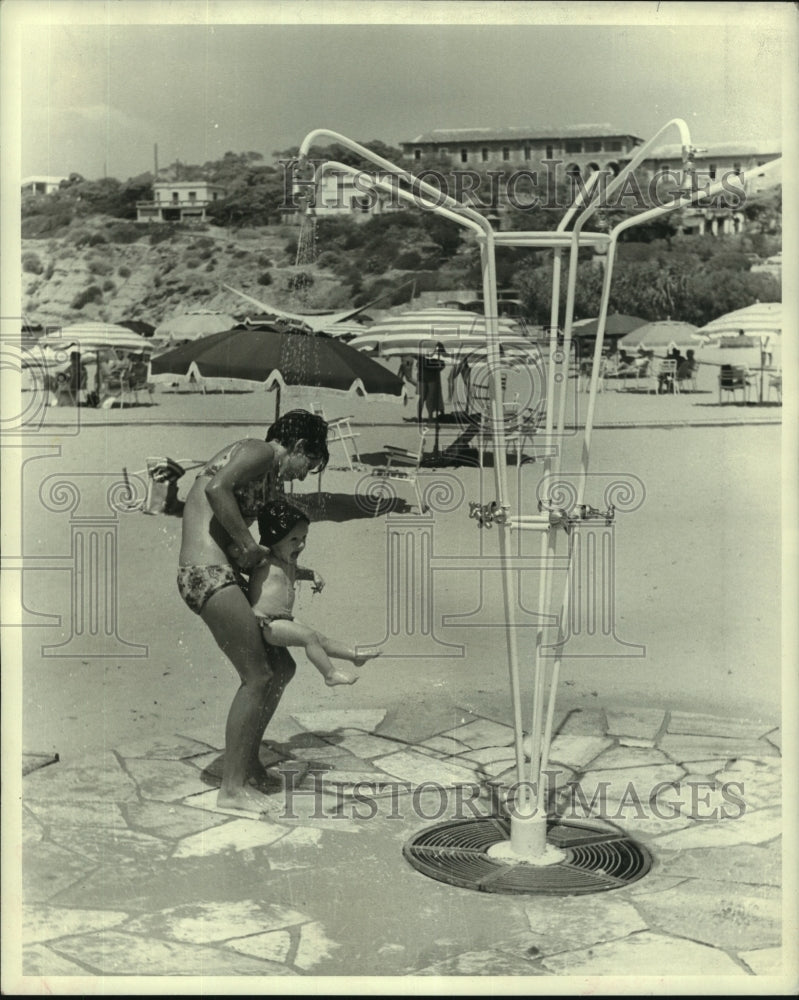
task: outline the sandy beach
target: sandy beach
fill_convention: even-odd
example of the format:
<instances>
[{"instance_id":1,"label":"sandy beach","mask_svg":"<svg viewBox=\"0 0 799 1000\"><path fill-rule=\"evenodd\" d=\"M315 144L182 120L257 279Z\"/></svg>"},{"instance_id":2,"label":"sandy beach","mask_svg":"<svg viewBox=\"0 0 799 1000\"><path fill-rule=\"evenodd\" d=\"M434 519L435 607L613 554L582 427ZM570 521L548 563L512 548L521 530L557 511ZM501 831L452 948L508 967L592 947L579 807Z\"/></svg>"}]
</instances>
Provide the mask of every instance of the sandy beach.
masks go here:
<instances>
[{"instance_id":1,"label":"sandy beach","mask_svg":"<svg viewBox=\"0 0 799 1000\"><path fill-rule=\"evenodd\" d=\"M70 756L133 735L182 727L221 732L236 682L233 670L177 595L175 582L181 518L111 510L107 490L123 482L123 468L142 496L147 456L202 460L232 439L263 436L274 413L274 396L264 393L181 393L159 390L138 405L104 410L47 407L24 466L22 488L22 549L31 570L24 574L23 750ZM697 393L671 397L611 391L598 395L588 502L601 507L607 480L633 483L634 510L619 509L613 531L611 577L603 592L612 598L613 637L603 644L585 630L570 639L559 685L558 708L632 705L671 706L735 717L779 720L781 663L780 610L780 407L721 404L707 371ZM497 554L497 533L468 518L468 503L496 498L491 457L481 472L467 444L462 461L428 465L421 480L452 494L445 507L420 520L410 485L397 484L398 501L375 518L354 500L374 483L369 471L384 462L383 444L416 446L415 406L297 389L283 392L282 410L321 400L328 418L351 414L362 463L350 472L336 443L319 492L316 477L294 487L313 519L305 560L328 580L323 596L301 589L295 612L325 632L365 644L384 644L384 654L352 688L329 691L304 659L279 711L382 705L423 732L430 717L471 708L511 723L503 607L499 572L474 570L474 558ZM71 631L97 626L73 622L70 541L82 518L104 520L114 537L114 564L103 571L116 636L87 637L84 654L69 644ZM393 529L418 537L424 523L432 553L429 635L417 621L390 635L389 610L397 597L387 538ZM531 567L520 574L520 643L529 690L540 572ZM512 457L508 476L521 512L532 513L544 462L526 460L519 471ZM582 430L565 436L562 472L579 471ZM587 395L571 398L567 427L583 423ZM446 455L461 431L447 422L440 427L439 448ZM520 556L538 552L538 535L515 533ZM80 498L59 496L57 483L71 482ZM178 484L183 497L194 478L189 471ZM403 615L414 602L405 596Z\"/></svg>"}]
</instances>

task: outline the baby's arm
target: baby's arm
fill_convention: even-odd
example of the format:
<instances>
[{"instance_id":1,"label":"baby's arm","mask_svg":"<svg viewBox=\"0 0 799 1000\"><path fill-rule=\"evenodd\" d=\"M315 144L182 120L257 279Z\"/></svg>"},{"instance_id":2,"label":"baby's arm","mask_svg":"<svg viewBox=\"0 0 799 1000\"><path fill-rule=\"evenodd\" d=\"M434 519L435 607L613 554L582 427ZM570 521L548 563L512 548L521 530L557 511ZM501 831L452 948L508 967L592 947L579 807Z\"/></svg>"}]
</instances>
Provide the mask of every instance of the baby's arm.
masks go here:
<instances>
[{"instance_id":1,"label":"baby's arm","mask_svg":"<svg viewBox=\"0 0 799 1000\"><path fill-rule=\"evenodd\" d=\"M315 594L321 592L325 585L325 582L321 575L311 568L298 566L296 568L296 579L300 581L305 580L313 581L312 589Z\"/></svg>"}]
</instances>

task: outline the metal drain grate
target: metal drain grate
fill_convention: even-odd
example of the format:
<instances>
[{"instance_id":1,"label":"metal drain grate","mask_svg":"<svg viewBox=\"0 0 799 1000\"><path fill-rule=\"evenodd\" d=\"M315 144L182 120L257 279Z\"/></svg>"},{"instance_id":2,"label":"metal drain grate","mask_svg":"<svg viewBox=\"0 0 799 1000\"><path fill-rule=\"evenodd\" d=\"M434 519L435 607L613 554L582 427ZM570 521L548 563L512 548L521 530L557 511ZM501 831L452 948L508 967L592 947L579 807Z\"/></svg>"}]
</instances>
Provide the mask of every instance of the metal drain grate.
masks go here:
<instances>
[{"instance_id":1,"label":"metal drain grate","mask_svg":"<svg viewBox=\"0 0 799 1000\"><path fill-rule=\"evenodd\" d=\"M510 821L501 818L487 817L445 822L418 832L403 848L404 857L415 868L428 877L460 887L495 893L563 894L587 894L624 887L644 877L651 868L652 860L648 852L621 832L582 822L555 820L548 824L547 842L565 853L564 859L556 864L538 866L524 862L499 861L488 855L489 848L510 838Z\"/></svg>"}]
</instances>

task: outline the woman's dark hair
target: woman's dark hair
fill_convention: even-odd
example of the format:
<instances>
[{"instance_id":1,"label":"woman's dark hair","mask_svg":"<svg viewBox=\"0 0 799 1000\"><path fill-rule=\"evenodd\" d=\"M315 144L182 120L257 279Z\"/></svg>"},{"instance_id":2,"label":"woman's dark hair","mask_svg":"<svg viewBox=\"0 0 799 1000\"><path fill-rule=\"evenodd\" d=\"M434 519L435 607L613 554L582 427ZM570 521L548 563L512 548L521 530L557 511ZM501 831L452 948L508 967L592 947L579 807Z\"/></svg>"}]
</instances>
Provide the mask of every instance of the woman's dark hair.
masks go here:
<instances>
[{"instance_id":1,"label":"woman's dark hair","mask_svg":"<svg viewBox=\"0 0 799 1000\"><path fill-rule=\"evenodd\" d=\"M307 456L313 460L316 468L320 471L325 468L329 460L327 441L328 426L322 417L305 410L299 409L287 412L276 420L270 427L266 436L266 442L274 441L290 449L299 441L304 441L304 449Z\"/></svg>"},{"instance_id":2,"label":"woman's dark hair","mask_svg":"<svg viewBox=\"0 0 799 1000\"><path fill-rule=\"evenodd\" d=\"M270 546L280 541L288 535L297 523L303 521L310 524L308 516L297 507L284 500L277 500L268 502L258 517L261 545Z\"/></svg>"}]
</instances>

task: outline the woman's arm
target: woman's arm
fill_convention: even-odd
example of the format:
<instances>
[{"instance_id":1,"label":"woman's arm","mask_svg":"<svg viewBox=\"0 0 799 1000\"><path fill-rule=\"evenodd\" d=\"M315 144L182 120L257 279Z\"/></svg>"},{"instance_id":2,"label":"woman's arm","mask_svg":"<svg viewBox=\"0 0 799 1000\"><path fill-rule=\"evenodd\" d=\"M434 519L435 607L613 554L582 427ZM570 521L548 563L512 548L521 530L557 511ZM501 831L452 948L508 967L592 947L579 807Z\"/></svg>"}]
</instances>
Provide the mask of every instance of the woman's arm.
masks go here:
<instances>
[{"instance_id":1,"label":"woman's arm","mask_svg":"<svg viewBox=\"0 0 799 1000\"><path fill-rule=\"evenodd\" d=\"M277 464L274 450L269 443L253 440L246 440L227 464L212 477L205 488L205 493L215 516L232 541L231 556L242 569L252 568L268 556L269 551L255 541L241 513L233 490L265 475L270 471L277 472Z\"/></svg>"}]
</instances>

